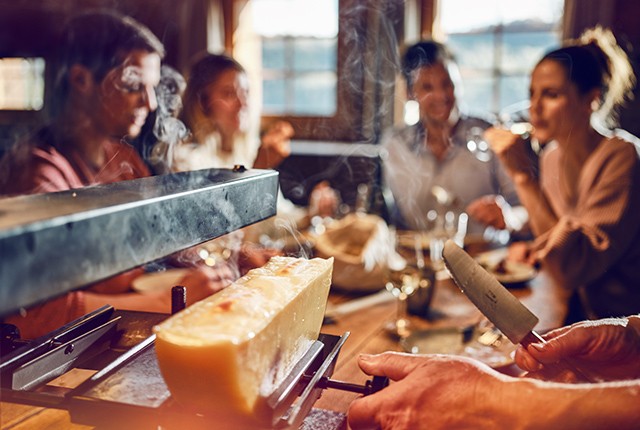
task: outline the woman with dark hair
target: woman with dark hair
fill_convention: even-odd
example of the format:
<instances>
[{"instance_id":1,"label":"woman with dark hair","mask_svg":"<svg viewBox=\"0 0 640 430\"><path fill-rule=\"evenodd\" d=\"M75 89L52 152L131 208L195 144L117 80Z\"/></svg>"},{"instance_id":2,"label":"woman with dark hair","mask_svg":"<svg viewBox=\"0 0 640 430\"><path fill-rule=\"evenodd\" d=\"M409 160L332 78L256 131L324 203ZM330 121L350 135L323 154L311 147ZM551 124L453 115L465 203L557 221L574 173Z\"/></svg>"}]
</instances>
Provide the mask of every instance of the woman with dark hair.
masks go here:
<instances>
[{"instance_id":1,"label":"woman with dark hair","mask_svg":"<svg viewBox=\"0 0 640 430\"><path fill-rule=\"evenodd\" d=\"M47 193L150 176L150 172L136 151L127 141L138 136L148 116L157 106L155 89L160 79L161 61L164 55L163 45L146 27L132 19L115 13L99 11L81 14L70 21L63 34L59 77L56 90L58 108L51 124L43 127L4 158L1 171L5 176L0 183L0 191L9 195ZM155 312L168 312L171 308L171 295L169 291L140 294L132 290L131 281L142 273L143 269L136 269L58 297L25 310L19 314L7 316L4 321L18 326L23 339L36 338L106 304L122 309ZM234 274L202 267L191 271L179 282L189 289L189 305L226 286Z\"/></svg>"},{"instance_id":2,"label":"woman with dark hair","mask_svg":"<svg viewBox=\"0 0 640 430\"><path fill-rule=\"evenodd\" d=\"M580 322L545 333L545 341L517 347L515 362L528 373L518 378L502 374L475 360L462 357L388 353L360 356L359 365L367 374L387 376L394 382L378 393L353 401L349 411L349 424L352 429L431 429L472 428L476 429L517 428L636 429L640 420L640 309L638 282L640 275L640 167L638 147L623 137L597 129L590 124L593 114L608 112L604 117L611 118L610 109L618 106L634 83L631 66L610 32L598 29L587 33L583 39L547 54L536 66L531 76L530 116L536 138L556 147L544 151L540 181L533 177L522 137L501 129L491 129L486 133L514 178L522 200L530 212L532 227L538 236L531 250L558 279L570 288L583 283L587 304L605 314L617 314L621 317ZM557 363L567 359L581 374ZM632 309L628 316L619 315L625 309Z\"/></svg>"},{"instance_id":3,"label":"woman with dark hair","mask_svg":"<svg viewBox=\"0 0 640 430\"><path fill-rule=\"evenodd\" d=\"M542 154L539 178L534 175L523 155L523 138L506 130L496 128L487 131L486 136L516 184L518 193L530 216L530 225L536 237L529 249L531 259L540 261L559 283L573 292L570 320L625 315L640 312L640 222L640 164L638 139L626 132L605 128L614 124L616 108L630 96L635 80L629 60L610 31L597 28L585 33L582 38L546 54L534 68L531 79L530 115L534 138L549 143Z\"/></svg>"}]
</instances>

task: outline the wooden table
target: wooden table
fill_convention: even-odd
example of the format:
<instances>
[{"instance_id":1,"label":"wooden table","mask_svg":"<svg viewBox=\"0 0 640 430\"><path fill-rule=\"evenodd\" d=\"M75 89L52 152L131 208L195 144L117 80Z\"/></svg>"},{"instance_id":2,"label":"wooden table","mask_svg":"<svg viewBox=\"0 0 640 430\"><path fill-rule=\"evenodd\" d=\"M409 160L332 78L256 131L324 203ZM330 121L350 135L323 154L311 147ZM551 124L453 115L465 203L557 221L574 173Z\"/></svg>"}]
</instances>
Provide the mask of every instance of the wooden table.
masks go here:
<instances>
[{"instance_id":1,"label":"wooden table","mask_svg":"<svg viewBox=\"0 0 640 430\"><path fill-rule=\"evenodd\" d=\"M340 353L333 379L363 384L369 377L360 370L356 361L360 353L376 354L386 351L402 351L401 345L384 331L384 324L395 317L397 309L395 302L387 302L353 314L341 317L333 324L323 326L323 333L340 335L347 331L351 333ZM567 314L567 292L557 287L545 273L541 272L526 287L509 290L517 297L535 314L539 317L540 322L536 328L540 333L561 326ZM419 328L456 327L465 327L478 321L482 316L478 310L456 286L450 278L437 281L432 307L441 317L433 321L428 321L413 316L411 321ZM351 401L360 395L336 390L325 390L315 407L337 411L346 411ZM331 294L330 302L338 303L348 299L344 294Z\"/></svg>"},{"instance_id":2,"label":"wooden table","mask_svg":"<svg viewBox=\"0 0 640 430\"><path fill-rule=\"evenodd\" d=\"M384 331L384 324L393 318L397 310L395 302L386 302L352 314L342 316L336 319L335 323L323 325L322 332L329 334L342 335L347 331L351 333L339 355L333 379L362 384L370 377L361 372L356 362L359 353L379 353L390 350L401 351L399 344ZM541 331L561 326L566 314L566 292L556 287L545 273L540 273L526 288L510 290L541 319L537 329ZM482 316L475 307L452 282L449 278L437 282L432 306L442 317L434 321L427 321L414 317L412 321L421 327L464 327L477 321ZM67 411L1 402L0 407L0 426L1 430L44 429L65 429L82 430L92 428L72 423ZM345 413L353 399L360 395L343 391L327 389L314 407L318 408ZM340 303L354 297L332 291L330 303Z\"/></svg>"}]
</instances>

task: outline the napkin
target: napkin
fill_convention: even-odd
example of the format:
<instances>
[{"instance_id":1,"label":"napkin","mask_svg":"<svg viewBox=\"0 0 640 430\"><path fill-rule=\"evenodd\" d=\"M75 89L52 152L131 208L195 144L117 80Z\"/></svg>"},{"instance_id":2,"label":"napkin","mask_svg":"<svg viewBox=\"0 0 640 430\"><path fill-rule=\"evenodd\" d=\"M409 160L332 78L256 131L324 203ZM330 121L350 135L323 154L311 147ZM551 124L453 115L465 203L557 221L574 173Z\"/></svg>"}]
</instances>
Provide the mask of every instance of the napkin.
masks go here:
<instances>
[{"instance_id":1,"label":"napkin","mask_svg":"<svg viewBox=\"0 0 640 430\"><path fill-rule=\"evenodd\" d=\"M327 226L326 231L317 237L315 248L317 256L323 258L334 257L333 285L346 290L357 291L373 291L384 287L384 271L390 256L396 253L389 239L391 236L386 222L378 216L369 214L349 214L343 218Z\"/></svg>"}]
</instances>

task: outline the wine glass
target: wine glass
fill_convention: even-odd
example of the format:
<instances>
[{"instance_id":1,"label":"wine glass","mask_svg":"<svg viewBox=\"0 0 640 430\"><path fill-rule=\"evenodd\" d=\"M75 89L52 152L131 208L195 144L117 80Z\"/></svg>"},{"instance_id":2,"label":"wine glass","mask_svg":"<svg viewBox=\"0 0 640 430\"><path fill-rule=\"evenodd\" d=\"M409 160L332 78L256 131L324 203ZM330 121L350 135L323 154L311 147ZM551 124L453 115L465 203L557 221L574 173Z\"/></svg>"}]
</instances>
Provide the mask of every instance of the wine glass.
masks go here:
<instances>
[{"instance_id":1,"label":"wine glass","mask_svg":"<svg viewBox=\"0 0 640 430\"><path fill-rule=\"evenodd\" d=\"M395 236L395 231L390 234L390 252L387 259L387 264L385 270L385 287L397 300L397 312L395 318L387 324L386 329L392 335L399 338L405 338L412 332L412 325L408 316L407 299L419 289L422 276L421 270L416 263L413 263L403 257L398 249L398 243Z\"/></svg>"},{"instance_id":2,"label":"wine glass","mask_svg":"<svg viewBox=\"0 0 640 430\"><path fill-rule=\"evenodd\" d=\"M464 241L467 233L468 221L468 216L465 212L448 209L444 213L440 213L434 210L429 211L427 215L427 225L429 229L429 240L430 258L433 268L437 271L444 270L444 262L442 256L442 251L445 243L448 239L452 239L459 247L464 247Z\"/></svg>"}]
</instances>

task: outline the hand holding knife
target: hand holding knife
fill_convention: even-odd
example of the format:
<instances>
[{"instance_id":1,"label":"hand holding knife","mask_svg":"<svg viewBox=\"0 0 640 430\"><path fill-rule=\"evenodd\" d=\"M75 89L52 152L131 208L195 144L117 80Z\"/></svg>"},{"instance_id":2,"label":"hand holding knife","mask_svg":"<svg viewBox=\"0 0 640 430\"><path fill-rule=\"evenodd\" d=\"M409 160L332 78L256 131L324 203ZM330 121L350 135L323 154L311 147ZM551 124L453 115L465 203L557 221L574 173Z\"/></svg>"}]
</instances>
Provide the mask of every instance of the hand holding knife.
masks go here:
<instances>
[{"instance_id":1,"label":"hand holding knife","mask_svg":"<svg viewBox=\"0 0 640 430\"><path fill-rule=\"evenodd\" d=\"M448 269L457 285L482 313L486 317L514 344L519 343L525 347L534 342L547 343L534 329L539 319L489 273L468 254L450 239L445 244L443 250L443 258ZM578 376L589 382L595 382L579 370L565 361L564 365Z\"/></svg>"}]
</instances>

